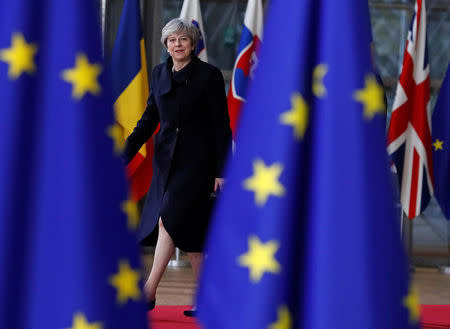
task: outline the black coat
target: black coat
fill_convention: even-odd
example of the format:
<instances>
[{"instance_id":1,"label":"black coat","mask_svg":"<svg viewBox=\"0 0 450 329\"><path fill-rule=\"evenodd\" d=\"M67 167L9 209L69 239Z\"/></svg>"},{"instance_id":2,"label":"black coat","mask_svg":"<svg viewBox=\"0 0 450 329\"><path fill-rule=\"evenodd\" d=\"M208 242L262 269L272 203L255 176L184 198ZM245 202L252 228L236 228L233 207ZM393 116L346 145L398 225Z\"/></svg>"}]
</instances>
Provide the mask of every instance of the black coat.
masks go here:
<instances>
[{"instance_id":1,"label":"black coat","mask_svg":"<svg viewBox=\"0 0 450 329\"><path fill-rule=\"evenodd\" d=\"M200 60L194 55L190 63L179 72L171 73L172 61L170 57L167 62L155 66L152 73L150 93L146 109L126 143L125 154L128 163L154 132L160 123L160 128L154 139L155 143L153 163L154 173L141 218L138 234L138 238L141 242L154 230L160 216L176 246L182 250L194 252L202 250L204 240L212 208L212 200L210 195L214 188L215 177L222 177L222 173L231 142L231 132L223 77L219 69Z\"/></svg>"}]
</instances>

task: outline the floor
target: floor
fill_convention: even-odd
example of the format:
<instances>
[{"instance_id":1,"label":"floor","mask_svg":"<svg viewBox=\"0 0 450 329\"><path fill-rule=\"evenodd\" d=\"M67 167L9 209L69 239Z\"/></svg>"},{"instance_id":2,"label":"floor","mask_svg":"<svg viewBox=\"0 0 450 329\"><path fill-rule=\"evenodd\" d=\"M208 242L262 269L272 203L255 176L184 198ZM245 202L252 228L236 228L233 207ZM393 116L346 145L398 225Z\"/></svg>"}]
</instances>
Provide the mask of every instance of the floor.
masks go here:
<instances>
[{"instance_id":1,"label":"floor","mask_svg":"<svg viewBox=\"0 0 450 329\"><path fill-rule=\"evenodd\" d=\"M194 279L193 273L189 265L180 267L168 267L164 275L157 292L157 305L190 305L192 302L196 286ZM413 279L416 286L419 292L419 300L421 304L431 305L436 304L446 304L450 305L450 274L444 274L435 268L416 268ZM143 259L146 269L149 269L152 261L152 256L147 254Z\"/></svg>"},{"instance_id":2,"label":"floor","mask_svg":"<svg viewBox=\"0 0 450 329\"><path fill-rule=\"evenodd\" d=\"M419 293L419 300L421 304L429 305L433 305L444 304L450 305L450 274L445 274L441 273L438 269L434 268L417 268L414 275L413 279L415 284L418 289Z\"/></svg>"}]
</instances>

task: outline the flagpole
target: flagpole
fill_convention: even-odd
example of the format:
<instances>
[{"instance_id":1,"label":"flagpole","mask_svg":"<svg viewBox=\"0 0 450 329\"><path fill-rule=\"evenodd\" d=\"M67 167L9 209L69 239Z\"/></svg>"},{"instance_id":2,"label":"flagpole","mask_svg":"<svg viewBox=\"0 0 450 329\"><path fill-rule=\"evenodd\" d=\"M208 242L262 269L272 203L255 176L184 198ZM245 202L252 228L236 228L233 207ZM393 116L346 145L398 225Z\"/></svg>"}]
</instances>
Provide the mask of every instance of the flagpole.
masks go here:
<instances>
[{"instance_id":1,"label":"flagpole","mask_svg":"<svg viewBox=\"0 0 450 329\"><path fill-rule=\"evenodd\" d=\"M450 275L450 264L448 264L439 267L439 271L443 274ZM450 253L450 221L447 221L447 233L448 249L449 255Z\"/></svg>"},{"instance_id":2,"label":"flagpole","mask_svg":"<svg viewBox=\"0 0 450 329\"><path fill-rule=\"evenodd\" d=\"M105 36L106 18L105 20L106 14L106 1L108 0L101 0L101 32L102 48L101 46L102 52L102 56L105 56Z\"/></svg>"},{"instance_id":3,"label":"flagpole","mask_svg":"<svg viewBox=\"0 0 450 329\"><path fill-rule=\"evenodd\" d=\"M408 223L408 248L409 264L409 268L411 273L414 273L415 271L415 267L412 263L413 245L413 221L408 219L407 221Z\"/></svg>"},{"instance_id":4,"label":"flagpole","mask_svg":"<svg viewBox=\"0 0 450 329\"><path fill-rule=\"evenodd\" d=\"M185 267L189 265L189 261L180 259L180 249L178 248L176 248L175 253L175 259L170 260L168 264L169 267Z\"/></svg>"},{"instance_id":5,"label":"flagpole","mask_svg":"<svg viewBox=\"0 0 450 329\"><path fill-rule=\"evenodd\" d=\"M404 214L401 204L400 207L400 213L401 211L400 218L400 234L401 234L400 236L401 240L404 240Z\"/></svg>"},{"instance_id":6,"label":"flagpole","mask_svg":"<svg viewBox=\"0 0 450 329\"><path fill-rule=\"evenodd\" d=\"M401 206L401 216L400 223L401 223L400 227L401 231L401 240L403 241L404 245L407 250L409 264L409 268L411 273L415 272L415 267L412 263L412 236L413 226L412 220L407 219L406 215Z\"/></svg>"}]
</instances>

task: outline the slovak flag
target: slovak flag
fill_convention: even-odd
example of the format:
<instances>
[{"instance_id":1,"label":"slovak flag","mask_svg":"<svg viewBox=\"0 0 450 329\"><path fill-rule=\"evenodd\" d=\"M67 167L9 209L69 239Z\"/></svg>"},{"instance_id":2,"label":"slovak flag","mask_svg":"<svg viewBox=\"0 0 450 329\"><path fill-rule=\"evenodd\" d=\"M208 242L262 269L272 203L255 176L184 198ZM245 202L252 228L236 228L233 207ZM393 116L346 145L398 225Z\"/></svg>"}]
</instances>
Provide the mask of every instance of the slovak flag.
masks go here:
<instances>
[{"instance_id":1,"label":"slovak flag","mask_svg":"<svg viewBox=\"0 0 450 329\"><path fill-rule=\"evenodd\" d=\"M430 80L427 48L425 0L416 0L414 14L407 39L402 70L397 87L388 133L388 145L387 149L396 167L400 185L400 195L402 207L408 218L412 219L417 216L426 208L433 193L433 171L431 131Z\"/></svg>"},{"instance_id":2,"label":"slovak flag","mask_svg":"<svg viewBox=\"0 0 450 329\"><path fill-rule=\"evenodd\" d=\"M253 74L258 62L257 52L262 40L263 18L263 13L261 0L249 0L247 5L241 37L237 56L233 70L232 77L228 94L228 103L230 122L233 134L233 140L236 140L236 134L237 124L240 114L241 107L246 100L246 95L249 83L253 78Z\"/></svg>"},{"instance_id":3,"label":"slovak flag","mask_svg":"<svg viewBox=\"0 0 450 329\"><path fill-rule=\"evenodd\" d=\"M203 25L200 5L199 0L184 0L183 5L181 11L180 18L186 19L192 22L199 30L200 34L200 38L197 44L196 50L196 54L202 61L206 62L208 61L207 57L205 37Z\"/></svg>"}]
</instances>

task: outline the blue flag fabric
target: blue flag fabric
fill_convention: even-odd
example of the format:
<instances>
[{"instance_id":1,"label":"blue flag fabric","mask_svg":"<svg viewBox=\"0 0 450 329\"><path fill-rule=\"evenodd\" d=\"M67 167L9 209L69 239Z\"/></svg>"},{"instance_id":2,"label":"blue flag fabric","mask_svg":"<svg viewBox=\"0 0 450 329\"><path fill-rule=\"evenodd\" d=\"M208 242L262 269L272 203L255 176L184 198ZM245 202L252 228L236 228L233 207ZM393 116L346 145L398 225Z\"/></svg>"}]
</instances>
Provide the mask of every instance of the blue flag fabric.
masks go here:
<instances>
[{"instance_id":1,"label":"blue flag fabric","mask_svg":"<svg viewBox=\"0 0 450 329\"><path fill-rule=\"evenodd\" d=\"M446 218L450 221L450 93L449 68L447 68L446 76L440 90L439 97L432 115L432 134L433 152L434 180L434 194Z\"/></svg>"},{"instance_id":2,"label":"blue flag fabric","mask_svg":"<svg viewBox=\"0 0 450 329\"><path fill-rule=\"evenodd\" d=\"M370 21L367 1L336 0L283 0L270 3L259 64L243 116L235 155L227 170L227 186L218 204L208 240L207 254L197 300L200 321L207 329L236 328L300 328L304 329L341 328L354 329L414 328L418 326L419 308L417 296L409 284L407 263L394 210L394 201L385 148L385 107L382 88L377 82L372 67L370 53Z\"/></svg>"},{"instance_id":3,"label":"blue flag fabric","mask_svg":"<svg viewBox=\"0 0 450 329\"><path fill-rule=\"evenodd\" d=\"M118 137L124 141L130 135L146 108L149 92L145 46L141 26L141 19L139 5L139 0L126 0L124 3L117 35L111 56L110 65L113 87L113 97L115 104L115 113L117 124ZM127 174L129 178L131 194L134 200L140 200L147 192L150 186L152 175L153 140L149 139L127 166Z\"/></svg>"},{"instance_id":4,"label":"blue flag fabric","mask_svg":"<svg viewBox=\"0 0 450 329\"><path fill-rule=\"evenodd\" d=\"M127 190L121 160L113 154L113 142L106 132L113 123L113 111L101 57L100 26L97 22L98 13L92 0L46 0L17 0L3 3L0 7L0 211L0 329L127 328L147 328L147 321L139 287L139 263L134 232L127 228L127 218L121 210L121 204L127 200ZM126 201L123 208L128 210Z\"/></svg>"}]
</instances>

